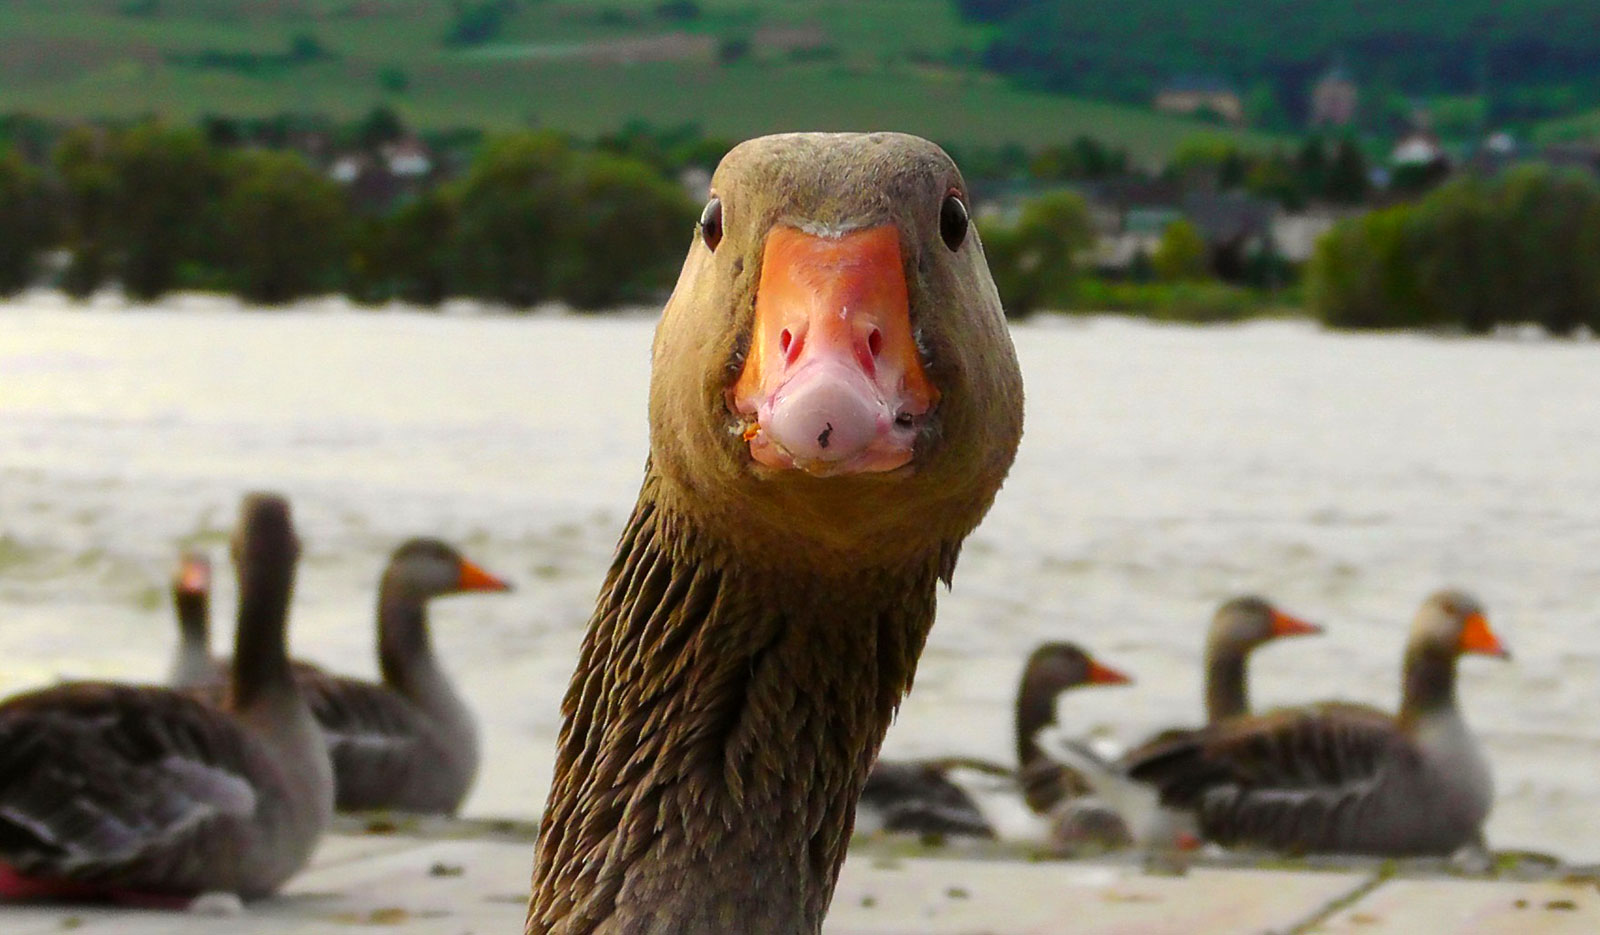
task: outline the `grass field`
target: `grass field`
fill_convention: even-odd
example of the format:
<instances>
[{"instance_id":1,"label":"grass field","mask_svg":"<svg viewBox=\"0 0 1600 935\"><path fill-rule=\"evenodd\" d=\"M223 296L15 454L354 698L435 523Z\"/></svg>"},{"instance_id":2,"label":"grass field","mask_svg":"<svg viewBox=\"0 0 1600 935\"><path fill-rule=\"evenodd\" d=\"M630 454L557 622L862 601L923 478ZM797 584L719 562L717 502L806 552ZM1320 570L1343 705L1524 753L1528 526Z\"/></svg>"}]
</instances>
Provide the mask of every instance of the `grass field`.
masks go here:
<instances>
[{"instance_id":1,"label":"grass field","mask_svg":"<svg viewBox=\"0 0 1600 935\"><path fill-rule=\"evenodd\" d=\"M1049 144L1087 133L1129 150L1137 159L1160 159L1186 136L1218 128L1135 108L1018 90L972 66L986 33L958 19L949 0L701 0L696 17L668 16L647 0L612 0L597 4L533 0L512 4L494 36L481 44L451 46L452 4L443 0L7 0L0 4L0 112L21 111L60 118L161 116L185 121L206 113L262 115L291 110L355 117L382 102L422 128L543 126L591 136L639 118L660 125L696 123L709 133L737 137L785 129L901 129L957 144ZM1250 148L1274 145L1274 137L1246 132L1234 134ZM290 55L309 42L321 55Z\"/></svg>"}]
</instances>

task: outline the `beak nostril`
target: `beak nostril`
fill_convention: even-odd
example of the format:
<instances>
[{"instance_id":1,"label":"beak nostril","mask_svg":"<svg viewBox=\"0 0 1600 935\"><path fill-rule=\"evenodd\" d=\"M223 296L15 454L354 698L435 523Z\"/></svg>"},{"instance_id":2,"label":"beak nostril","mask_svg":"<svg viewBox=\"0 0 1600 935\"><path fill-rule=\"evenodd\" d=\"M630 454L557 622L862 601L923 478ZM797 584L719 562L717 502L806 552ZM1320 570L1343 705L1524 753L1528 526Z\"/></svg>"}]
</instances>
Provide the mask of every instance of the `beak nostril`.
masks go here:
<instances>
[{"instance_id":1,"label":"beak nostril","mask_svg":"<svg viewBox=\"0 0 1600 935\"><path fill-rule=\"evenodd\" d=\"M867 338L868 350L873 358L879 357L881 353L883 342L881 331L877 328L873 328Z\"/></svg>"},{"instance_id":2,"label":"beak nostril","mask_svg":"<svg viewBox=\"0 0 1600 935\"><path fill-rule=\"evenodd\" d=\"M779 338L780 351L787 355L792 342L792 334L790 330L786 328L781 331Z\"/></svg>"}]
</instances>

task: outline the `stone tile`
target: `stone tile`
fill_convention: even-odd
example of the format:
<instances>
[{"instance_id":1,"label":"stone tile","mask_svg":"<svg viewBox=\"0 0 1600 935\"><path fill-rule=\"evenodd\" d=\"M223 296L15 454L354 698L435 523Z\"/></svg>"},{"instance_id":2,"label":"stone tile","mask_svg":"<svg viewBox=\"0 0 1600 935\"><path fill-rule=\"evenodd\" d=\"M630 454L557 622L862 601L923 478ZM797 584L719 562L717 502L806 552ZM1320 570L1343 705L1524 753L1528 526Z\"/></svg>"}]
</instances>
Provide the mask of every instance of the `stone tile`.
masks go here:
<instances>
[{"instance_id":1,"label":"stone tile","mask_svg":"<svg viewBox=\"0 0 1600 935\"><path fill-rule=\"evenodd\" d=\"M1182 877L1147 876L1134 867L1120 865L909 859L847 862L825 931L829 935L1053 935L1068 931L1077 935L1238 935L1283 930L1313 916L1320 907L1356 889L1367 877L1357 873L1194 870Z\"/></svg>"},{"instance_id":2,"label":"stone tile","mask_svg":"<svg viewBox=\"0 0 1600 935\"><path fill-rule=\"evenodd\" d=\"M1524 882L1391 880L1320 925L1309 930L1317 935L1546 935L1593 935L1600 932L1600 891L1594 883Z\"/></svg>"}]
</instances>

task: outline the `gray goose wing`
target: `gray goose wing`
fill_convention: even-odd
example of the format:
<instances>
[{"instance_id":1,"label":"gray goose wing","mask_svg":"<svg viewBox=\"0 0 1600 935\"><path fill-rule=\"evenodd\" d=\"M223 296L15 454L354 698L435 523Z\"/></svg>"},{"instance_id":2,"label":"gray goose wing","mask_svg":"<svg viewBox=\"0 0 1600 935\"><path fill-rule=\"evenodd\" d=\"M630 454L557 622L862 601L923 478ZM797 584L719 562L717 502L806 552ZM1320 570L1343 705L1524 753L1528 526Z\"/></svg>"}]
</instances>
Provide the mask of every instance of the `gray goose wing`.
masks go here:
<instances>
[{"instance_id":1,"label":"gray goose wing","mask_svg":"<svg viewBox=\"0 0 1600 935\"><path fill-rule=\"evenodd\" d=\"M1417 764L1420 754L1390 716L1372 709L1350 705L1323 705L1234 719L1153 744L1128 755L1129 775L1157 787L1163 805L1196 813L1203 836L1224 845L1250 844L1290 852L1344 850L1383 800L1386 785Z\"/></svg>"},{"instance_id":2,"label":"gray goose wing","mask_svg":"<svg viewBox=\"0 0 1600 935\"><path fill-rule=\"evenodd\" d=\"M440 753L432 725L412 702L383 685L328 674L310 667L296 668L296 683L322 729L335 774L338 808L348 810L408 807L404 791L425 778L424 774L438 766Z\"/></svg>"},{"instance_id":3,"label":"gray goose wing","mask_svg":"<svg viewBox=\"0 0 1600 935\"><path fill-rule=\"evenodd\" d=\"M186 893L236 884L239 824L254 820L278 775L271 756L227 715L185 695L164 689L100 683L73 683L18 696L0 706L0 861L26 875L156 892Z\"/></svg>"}]
</instances>

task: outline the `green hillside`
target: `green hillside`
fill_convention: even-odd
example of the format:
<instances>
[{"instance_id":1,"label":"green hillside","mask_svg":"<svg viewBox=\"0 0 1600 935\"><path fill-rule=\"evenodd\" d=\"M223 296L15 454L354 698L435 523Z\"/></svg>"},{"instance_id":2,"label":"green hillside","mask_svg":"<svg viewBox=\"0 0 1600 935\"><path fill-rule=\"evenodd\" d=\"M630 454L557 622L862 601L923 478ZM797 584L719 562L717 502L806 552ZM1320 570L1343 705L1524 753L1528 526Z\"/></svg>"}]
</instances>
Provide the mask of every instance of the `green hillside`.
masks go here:
<instances>
[{"instance_id":1,"label":"green hillside","mask_svg":"<svg viewBox=\"0 0 1600 935\"><path fill-rule=\"evenodd\" d=\"M737 137L784 129L902 129L960 145L1045 144L1091 134L1142 159L1162 158L1182 139L1216 127L1128 106L1023 89L977 66L996 28L962 21L952 0L703 0L696 2L488 0L8 0L0 6L0 110L63 118L163 116L186 122L209 112L252 117L293 110L349 119L385 103L416 126L509 128L536 125L592 136L638 119L661 125L696 123L708 134ZM1271 145L1274 136L1226 131L1250 148Z\"/></svg>"},{"instance_id":2,"label":"green hillside","mask_svg":"<svg viewBox=\"0 0 1600 935\"><path fill-rule=\"evenodd\" d=\"M1363 108L1369 118L1406 119L1415 99L1480 97L1485 119L1496 122L1530 122L1600 105L1600 5L1588 0L1278 0L952 0L969 18L993 28L981 59L986 67L1037 87L1107 99L1144 101L1164 83L1183 75L1220 79L1264 101L1258 110L1278 109L1295 126L1306 112L1311 84L1330 67L1340 63L1365 89Z\"/></svg>"}]
</instances>

